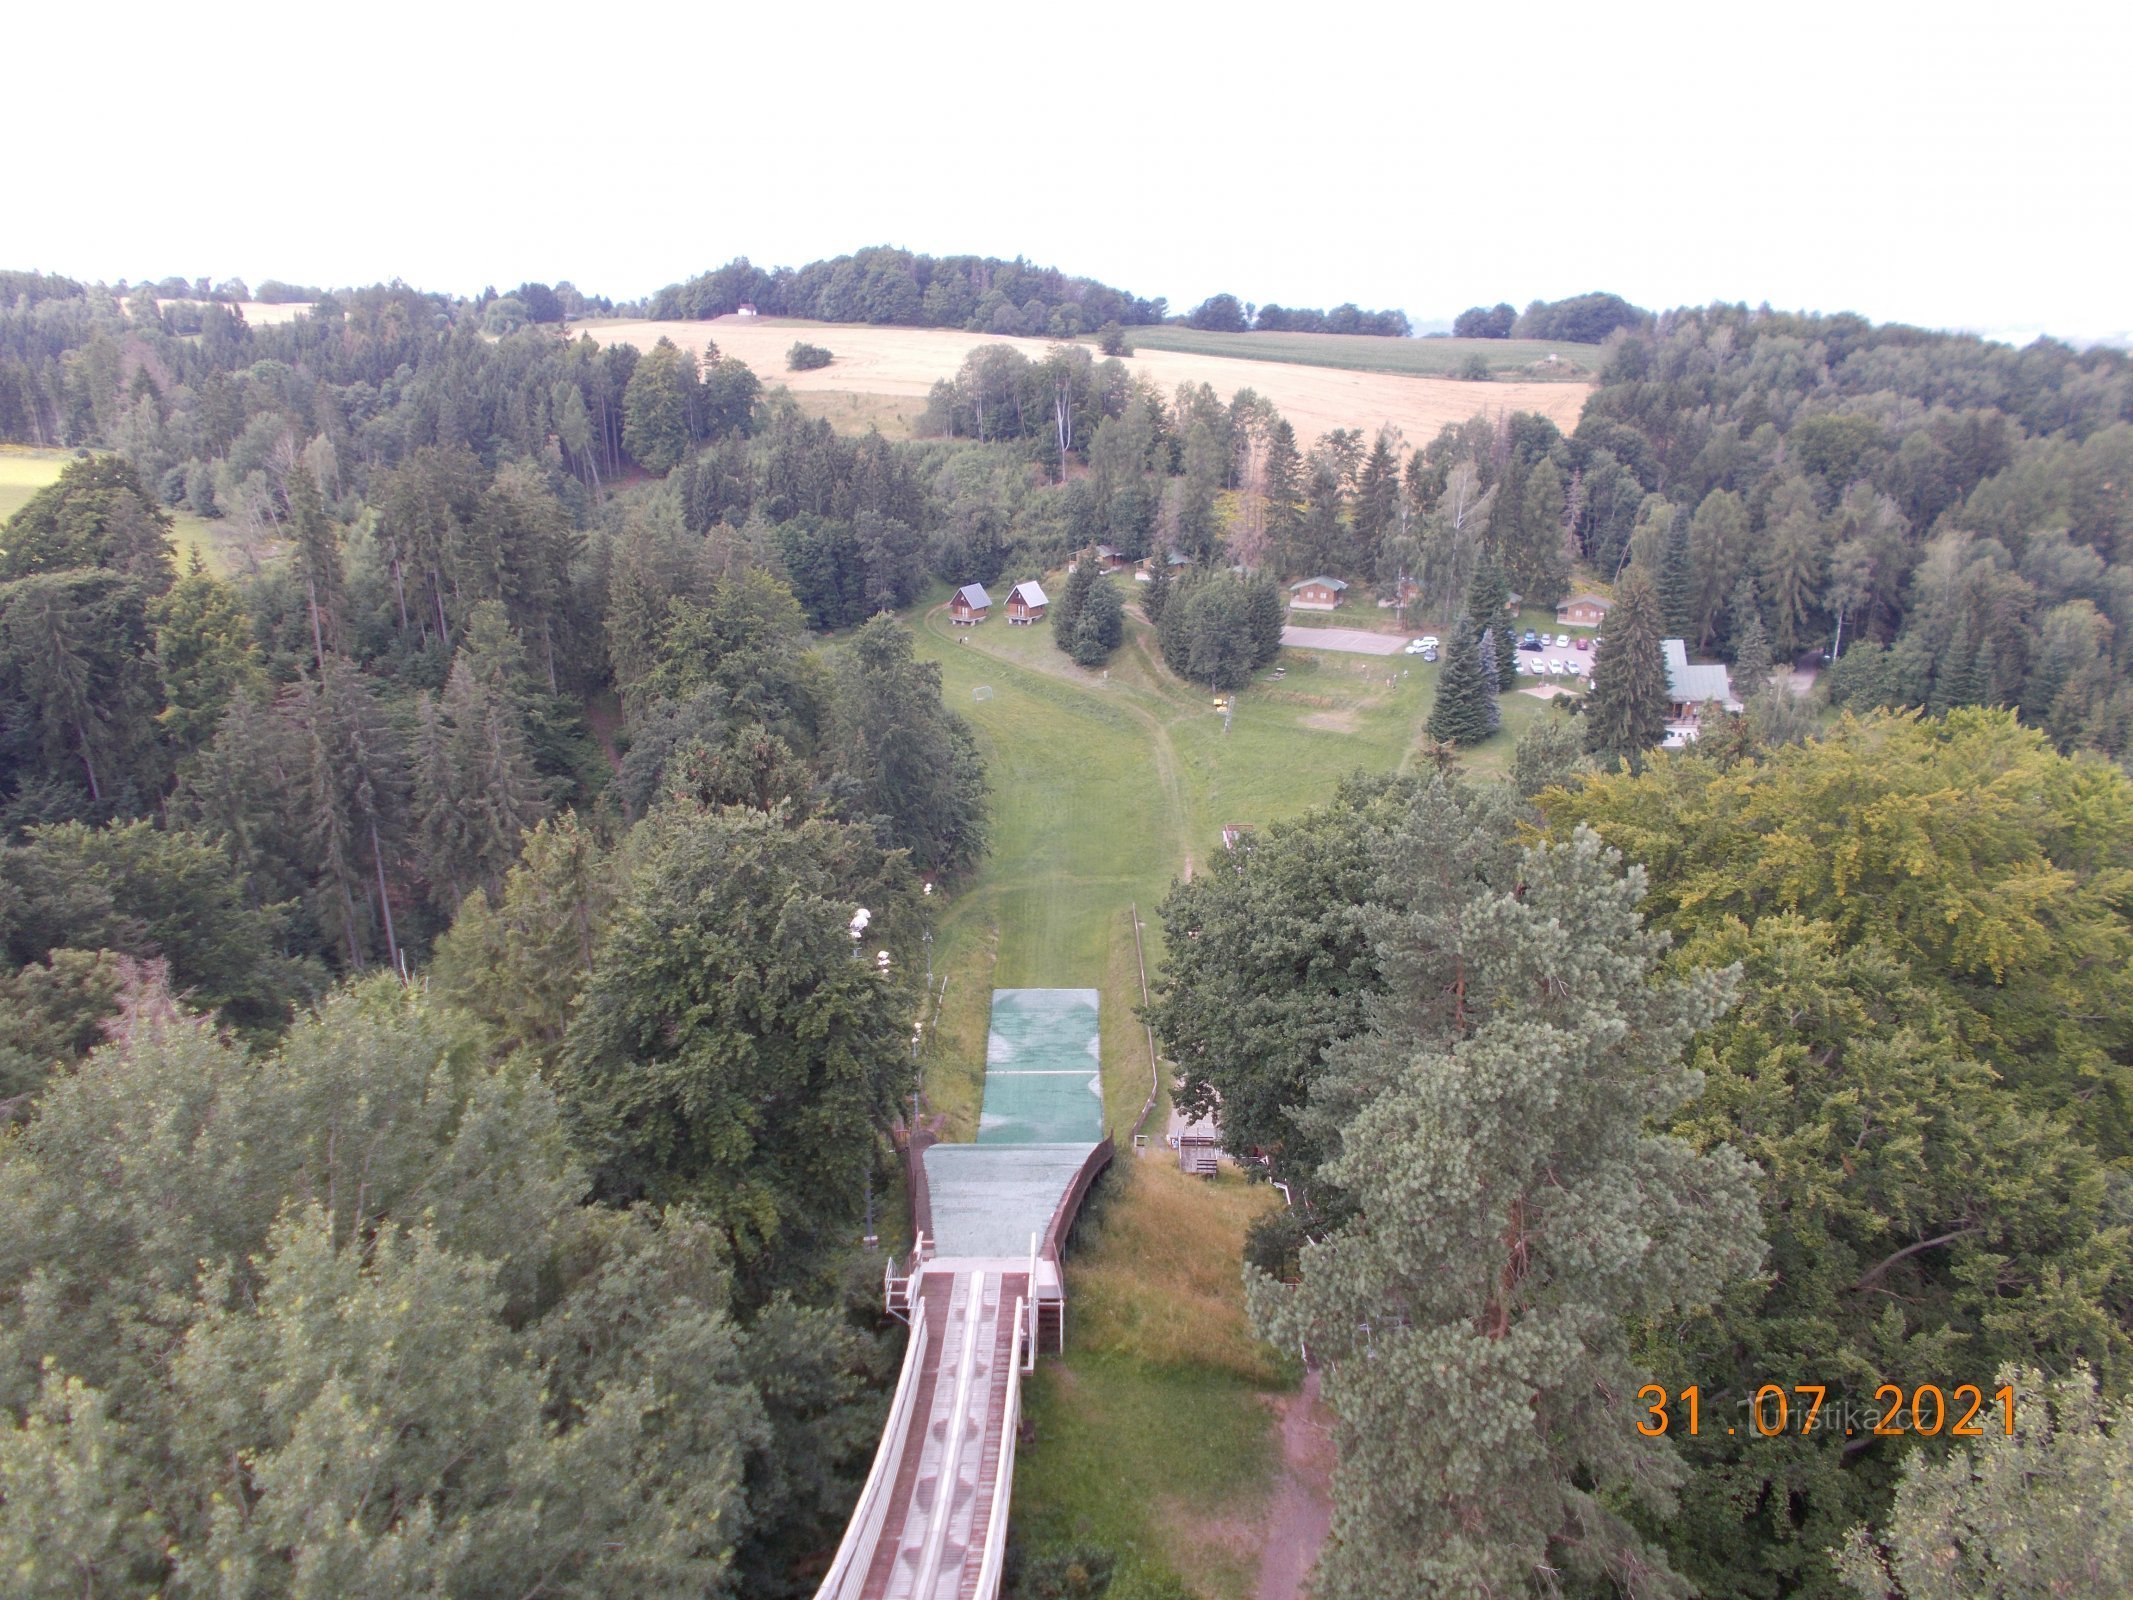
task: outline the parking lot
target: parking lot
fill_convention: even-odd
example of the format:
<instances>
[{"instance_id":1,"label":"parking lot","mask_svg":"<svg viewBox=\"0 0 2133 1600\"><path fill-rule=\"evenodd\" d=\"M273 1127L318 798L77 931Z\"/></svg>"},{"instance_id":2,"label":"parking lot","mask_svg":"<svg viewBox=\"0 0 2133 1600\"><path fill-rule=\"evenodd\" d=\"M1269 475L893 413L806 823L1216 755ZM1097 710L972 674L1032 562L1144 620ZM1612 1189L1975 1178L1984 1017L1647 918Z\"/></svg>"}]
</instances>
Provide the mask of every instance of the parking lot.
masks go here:
<instances>
[{"instance_id":1,"label":"parking lot","mask_svg":"<svg viewBox=\"0 0 2133 1600\"><path fill-rule=\"evenodd\" d=\"M1577 650L1574 640L1582 635L1572 635L1572 644L1566 648L1553 643L1557 635L1550 634L1545 648L1533 650L1519 649L1515 653L1520 674L1529 677L1544 677L1553 682L1566 684L1589 680L1594 654L1592 650ZM1567 665L1575 662L1577 674L1549 670L1550 662Z\"/></svg>"}]
</instances>

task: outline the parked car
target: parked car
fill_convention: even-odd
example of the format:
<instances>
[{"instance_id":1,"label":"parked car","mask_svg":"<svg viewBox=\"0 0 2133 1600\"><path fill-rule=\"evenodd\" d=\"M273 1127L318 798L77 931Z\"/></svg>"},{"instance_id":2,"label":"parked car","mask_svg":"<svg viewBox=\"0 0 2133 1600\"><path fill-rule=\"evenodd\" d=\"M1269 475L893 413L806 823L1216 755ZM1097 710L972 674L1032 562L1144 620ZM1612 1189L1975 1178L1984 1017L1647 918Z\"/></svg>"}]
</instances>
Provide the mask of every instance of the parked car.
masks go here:
<instances>
[{"instance_id":1,"label":"parked car","mask_svg":"<svg viewBox=\"0 0 2133 1600\"><path fill-rule=\"evenodd\" d=\"M1426 663L1435 663L1439 658L1438 648L1432 647L1421 651L1421 659Z\"/></svg>"},{"instance_id":2,"label":"parked car","mask_svg":"<svg viewBox=\"0 0 2133 1600\"><path fill-rule=\"evenodd\" d=\"M1566 633L1559 633L1555 639L1555 647L1566 649L1571 647L1571 637Z\"/></svg>"},{"instance_id":3,"label":"parked car","mask_svg":"<svg viewBox=\"0 0 2133 1600\"><path fill-rule=\"evenodd\" d=\"M1593 647L1593 640L1587 636L1581 636L1576 639L1575 648L1580 651L1590 651Z\"/></svg>"},{"instance_id":4,"label":"parked car","mask_svg":"<svg viewBox=\"0 0 2133 1600\"><path fill-rule=\"evenodd\" d=\"M1582 678L1585 674L1586 669L1583 660L1572 657L1564 662L1565 671L1572 677Z\"/></svg>"},{"instance_id":5,"label":"parked car","mask_svg":"<svg viewBox=\"0 0 2133 1600\"><path fill-rule=\"evenodd\" d=\"M1422 649L1434 649L1440 647L1440 641L1435 635L1423 635L1416 642Z\"/></svg>"},{"instance_id":6,"label":"parked car","mask_svg":"<svg viewBox=\"0 0 2133 1600\"><path fill-rule=\"evenodd\" d=\"M1403 648L1403 653L1412 656L1423 654L1424 647L1420 639L1411 642Z\"/></svg>"},{"instance_id":7,"label":"parked car","mask_svg":"<svg viewBox=\"0 0 2133 1600\"><path fill-rule=\"evenodd\" d=\"M1545 663L1547 672L1549 676L1563 676L1565 671L1565 665L1561 660L1551 659Z\"/></svg>"},{"instance_id":8,"label":"parked car","mask_svg":"<svg viewBox=\"0 0 2133 1600\"><path fill-rule=\"evenodd\" d=\"M1542 648L1541 642L1533 630L1529 629L1524 632L1519 641L1518 648L1525 650L1537 650Z\"/></svg>"}]
</instances>

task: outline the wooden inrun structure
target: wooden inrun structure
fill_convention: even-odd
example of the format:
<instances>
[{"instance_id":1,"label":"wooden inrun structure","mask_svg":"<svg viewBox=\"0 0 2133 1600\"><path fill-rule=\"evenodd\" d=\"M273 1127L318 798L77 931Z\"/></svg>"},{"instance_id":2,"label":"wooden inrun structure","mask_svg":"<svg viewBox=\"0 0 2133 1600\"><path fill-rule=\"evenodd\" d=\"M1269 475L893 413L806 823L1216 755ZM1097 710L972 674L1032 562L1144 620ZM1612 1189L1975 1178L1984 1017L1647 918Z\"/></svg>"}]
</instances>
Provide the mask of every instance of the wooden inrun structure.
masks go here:
<instances>
[{"instance_id":1,"label":"wooden inrun structure","mask_svg":"<svg viewBox=\"0 0 2133 1600\"><path fill-rule=\"evenodd\" d=\"M1064 1349L1065 1307L1060 1255L1087 1190L1114 1155L1107 1138L1089 1149L1023 1257L940 1256L925 1229L932 1209L922 1148L910 1150L917 1242L900 1275L893 1260L884 1272L885 1303L911 1326L904 1362L876 1457L830 1571L817 1591L817 1600L996 1600L1001 1586L1023 1378L1043 1348Z\"/></svg>"}]
</instances>

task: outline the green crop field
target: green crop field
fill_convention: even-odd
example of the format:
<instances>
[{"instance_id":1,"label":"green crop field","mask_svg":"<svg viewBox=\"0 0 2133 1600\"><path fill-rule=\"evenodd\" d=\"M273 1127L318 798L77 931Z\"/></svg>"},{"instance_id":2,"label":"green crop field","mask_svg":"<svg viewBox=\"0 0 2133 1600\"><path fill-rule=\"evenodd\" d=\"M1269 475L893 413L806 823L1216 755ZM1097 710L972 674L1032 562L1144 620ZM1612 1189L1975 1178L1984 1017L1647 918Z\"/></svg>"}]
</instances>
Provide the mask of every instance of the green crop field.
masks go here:
<instances>
[{"instance_id":1,"label":"green crop field","mask_svg":"<svg viewBox=\"0 0 2133 1600\"><path fill-rule=\"evenodd\" d=\"M1053 645L1049 626L955 628L931 601L913 616L923 656L940 664L945 700L977 729L992 786L990 855L935 928L934 972L948 982L924 1062L930 1109L947 1114L951 1138L973 1135L984 1068L987 1002L995 986L1100 986L1106 1125L1122 1152L1069 1270L1069 1350L1033 1382L1030 1403L1037 1439L1018 1466L1016 1524L1040 1540L1092 1539L1122 1553L1122 1571L1179 1572L1210 1596L1249 1596L1257 1555L1249 1540L1209 1543L1209 1528L1251 1529L1277 1468L1265 1395L1294 1383L1292 1370L1245 1327L1239 1266L1244 1228L1272 1194L1233 1177L1213 1186L1182 1178L1164 1158L1162 1101L1148 1125L1155 1154L1136 1162L1128 1139L1151 1087L1142 1027L1132 909L1139 908L1151 979L1162 955L1156 907L1177 875L1218 866L1225 823L1269 824L1322 802L1349 771L1399 769L1416 758L1438 671L1413 660L1291 650L1236 695L1229 727L1207 691L1182 684L1160 665L1151 630L1134 614L1129 638L1104 672L1077 668ZM1536 699L1504 697L1505 732L1470 755L1474 770L1500 768L1520 727L1545 710Z\"/></svg>"},{"instance_id":2,"label":"green crop field","mask_svg":"<svg viewBox=\"0 0 2133 1600\"><path fill-rule=\"evenodd\" d=\"M1290 333L1220 333L1163 325L1126 329L1127 342L1135 348L1416 376L1450 377L1474 355L1481 355L1494 375L1532 380L1590 380L1598 374L1600 347L1561 341L1462 339L1450 338L1406 339L1357 335Z\"/></svg>"}]
</instances>

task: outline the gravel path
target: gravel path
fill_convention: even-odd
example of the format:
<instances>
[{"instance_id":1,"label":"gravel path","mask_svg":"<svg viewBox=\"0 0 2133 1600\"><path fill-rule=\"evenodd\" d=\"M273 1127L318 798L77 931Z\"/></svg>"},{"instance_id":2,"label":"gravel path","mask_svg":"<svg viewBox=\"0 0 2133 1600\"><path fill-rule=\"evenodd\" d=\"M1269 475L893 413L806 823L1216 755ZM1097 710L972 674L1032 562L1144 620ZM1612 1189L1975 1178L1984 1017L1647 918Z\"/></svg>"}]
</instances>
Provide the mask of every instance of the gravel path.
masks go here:
<instances>
[{"instance_id":1,"label":"gravel path","mask_svg":"<svg viewBox=\"0 0 2133 1600\"><path fill-rule=\"evenodd\" d=\"M1285 625L1282 631L1282 642L1285 647L1387 656L1400 653L1414 635L1394 635L1356 629L1333 627L1304 627Z\"/></svg>"}]
</instances>

